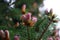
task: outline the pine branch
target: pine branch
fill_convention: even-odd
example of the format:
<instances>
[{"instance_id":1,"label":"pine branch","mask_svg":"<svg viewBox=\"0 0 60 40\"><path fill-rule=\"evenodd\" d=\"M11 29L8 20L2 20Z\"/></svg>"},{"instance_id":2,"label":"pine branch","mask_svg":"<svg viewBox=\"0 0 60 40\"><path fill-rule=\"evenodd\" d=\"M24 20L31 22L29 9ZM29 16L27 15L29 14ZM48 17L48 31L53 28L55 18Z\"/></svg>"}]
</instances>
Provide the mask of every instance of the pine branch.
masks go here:
<instances>
[{"instance_id":1,"label":"pine branch","mask_svg":"<svg viewBox=\"0 0 60 40\"><path fill-rule=\"evenodd\" d=\"M29 26L27 26L27 28L28 40L30 40L29 28Z\"/></svg>"},{"instance_id":2,"label":"pine branch","mask_svg":"<svg viewBox=\"0 0 60 40\"><path fill-rule=\"evenodd\" d=\"M52 22L51 20L47 26L46 25L46 30L45 28L41 35L38 39L39 40L41 40L44 34L47 30L49 26Z\"/></svg>"}]
</instances>

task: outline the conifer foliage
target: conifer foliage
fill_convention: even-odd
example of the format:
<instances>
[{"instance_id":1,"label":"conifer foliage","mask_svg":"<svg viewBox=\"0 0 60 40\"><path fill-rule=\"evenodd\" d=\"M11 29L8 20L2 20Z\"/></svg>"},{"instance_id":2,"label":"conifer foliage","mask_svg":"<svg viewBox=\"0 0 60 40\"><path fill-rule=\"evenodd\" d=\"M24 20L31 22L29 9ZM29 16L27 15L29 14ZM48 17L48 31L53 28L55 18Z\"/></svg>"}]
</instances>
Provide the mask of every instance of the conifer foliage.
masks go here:
<instances>
[{"instance_id":1,"label":"conifer foliage","mask_svg":"<svg viewBox=\"0 0 60 40\"><path fill-rule=\"evenodd\" d=\"M45 10L44 15L41 15L43 14L39 12L38 8L39 10L39 5L43 3L43 0L13 0L15 1L11 0L0 0L0 39L3 40L50 40L51 39L52 40L51 34L55 32L50 32L49 27L51 24L56 23L59 21L54 19L55 18L55 14L53 14L52 8L49 13L48 10ZM41 16L38 15L40 14ZM49 38L47 38L48 36ZM52 25L52 27L53 27L53 26ZM55 35L54 34L54 36L55 36ZM49 36L50 36L51 37L49 37ZM58 38L58 37L57 36L57 38Z\"/></svg>"}]
</instances>

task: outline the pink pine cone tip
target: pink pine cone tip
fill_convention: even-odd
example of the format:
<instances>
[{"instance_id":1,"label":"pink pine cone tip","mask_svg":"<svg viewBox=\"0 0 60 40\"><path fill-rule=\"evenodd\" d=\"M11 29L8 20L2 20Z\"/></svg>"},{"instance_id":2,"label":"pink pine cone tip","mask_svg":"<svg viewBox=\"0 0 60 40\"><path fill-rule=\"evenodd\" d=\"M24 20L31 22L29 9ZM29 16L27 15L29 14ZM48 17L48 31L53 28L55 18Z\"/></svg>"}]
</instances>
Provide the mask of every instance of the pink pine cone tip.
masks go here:
<instances>
[{"instance_id":1,"label":"pink pine cone tip","mask_svg":"<svg viewBox=\"0 0 60 40\"><path fill-rule=\"evenodd\" d=\"M32 20L33 22L37 22L37 17L34 17L33 15Z\"/></svg>"},{"instance_id":2,"label":"pink pine cone tip","mask_svg":"<svg viewBox=\"0 0 60 40\"><path fill-rule=\"evenodd\" d=\"M55 40L60 40L60 37L56 37Z\"/></svg>"},{"instance_id":3,"label":"pink pine cone tip","mask_svg":"<svg viewBox=\"0 0 60 40\"><path fill-rule=\"evenodd\" d=\"M55 30L55 36L58 36L59 34L59 30Z\"/></svg>"},{"instance_id":4,"label":"pink pine cone tip","mask_svg":"<svg viewBox=\"0 0 60 40\"><path fill-rule=\"evenodd\" d=\"M48 9L47 10L46 8L45 13L48 13Z\"/></svg>"},{"instance_id":5,"label":"pink pine cone tip","mask_svg":"<svg viewBox=\"0 0 60 40\"><path fill-rule=\"evenodd\" d=\"M5 33L9 39L9 31L7 30L5 30Z\"/></svg>"},{"instance_id":6,"label":"pink pine cone tip","mask_svg":"<svg viewBox=\"0 0 60 40\"><path fill-rule=\"evenodd\" d=\"M26 15L22 15L22 20L26 20Z\"/></svg>"},{"instance_id":7,"label":"pink pine cone tip","mask_svg":"<svg viewBox=\"0 0 60 40\"><path fill-rule=\"evenodd\" d=\"M26 20L25 21L31 20L31 13L29 11L29 13L22 15L22 20Z\"/></svg>"},{"instance_id":8,"label":"pink pine cone tip","mask_svg":"<svg viewBox=\"0 0 60 40\"><path fill-rule=\"evenodd\" d=\"M31 13L29 12L26 14L26 18L27 20L31 20Z\"/></svg>"},{"instance_id":9,"label":"pink pine cone tip","mask_svg":"<svg viewBox=\"0 0 60 40\"><path fill-rule=\"evenodd\" d=\"M23 4L22 8L25 9L26 8L26 4Z\"/></svg>"},{"instance_id":10,"label":"pink pine cone tip","mask_svg":"<svg viewBox=\"0 0 60 40\"><path fill-rule=\"evenodd\" d=\"M53 38L52 37L48 37L47 40L53 40Z\"/></svg>"},{"instance_id":11,"label":"pink pine cone tip","mask_svg":"<svg viewBox=\"0 0 60 40\"><path fill-rule=\"evenodd\" d=\"M14 40L19 40L19 37L18 36L14 36Z\"/></svg>"}]
</instances>

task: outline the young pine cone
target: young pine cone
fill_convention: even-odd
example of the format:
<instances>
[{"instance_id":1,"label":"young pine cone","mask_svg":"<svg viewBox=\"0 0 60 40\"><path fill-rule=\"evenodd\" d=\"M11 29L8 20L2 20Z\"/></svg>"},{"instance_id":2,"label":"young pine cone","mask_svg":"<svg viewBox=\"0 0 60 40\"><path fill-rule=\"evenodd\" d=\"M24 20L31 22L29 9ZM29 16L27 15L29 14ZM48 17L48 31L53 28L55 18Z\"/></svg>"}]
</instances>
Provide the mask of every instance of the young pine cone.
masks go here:
<instances>
[{"instance_id":1,"label":"young pine cone","mask_svg":"<svg viewBox=\"0 0 60 40\"><path fill-rule=\"evenodd\" d=\"M23 4L22 7L22 14L25 14L26 8L26 4Z\"/></svg>"},{"instance_id":2,"label":"young pine cone","mask_svg":"<svg viewBox=\"0 0 60 40\"><path fill-rule=\"evenodd\" d=\"M14 38L14 40L20 40L18 35L15 35Z\"/></svg>"}]
</instances>

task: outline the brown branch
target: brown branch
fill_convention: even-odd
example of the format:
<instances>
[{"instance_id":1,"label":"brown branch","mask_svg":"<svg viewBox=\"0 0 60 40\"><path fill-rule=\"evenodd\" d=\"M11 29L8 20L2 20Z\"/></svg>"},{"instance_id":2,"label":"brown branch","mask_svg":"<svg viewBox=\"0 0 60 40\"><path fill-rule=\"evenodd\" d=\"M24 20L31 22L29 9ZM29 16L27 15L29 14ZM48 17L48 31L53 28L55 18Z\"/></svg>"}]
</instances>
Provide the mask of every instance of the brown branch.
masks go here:
<instances>
[{"instance_id":1,"label":"brown branch","mask_svg":"<svg viewBox=\"0 0 60 40\"><path fill-rule=\"evenodd\" d=\"M38 39L39 40L41 40L44 34L47 30L49 26L52 22L51 20L47 26L46 25L46 30L45 28L41 35Z\"/></svg>"}]
</instances>

